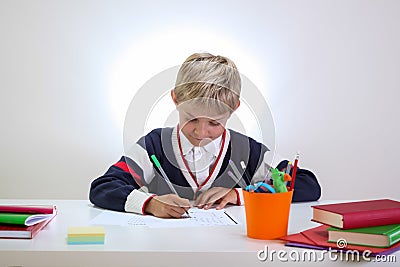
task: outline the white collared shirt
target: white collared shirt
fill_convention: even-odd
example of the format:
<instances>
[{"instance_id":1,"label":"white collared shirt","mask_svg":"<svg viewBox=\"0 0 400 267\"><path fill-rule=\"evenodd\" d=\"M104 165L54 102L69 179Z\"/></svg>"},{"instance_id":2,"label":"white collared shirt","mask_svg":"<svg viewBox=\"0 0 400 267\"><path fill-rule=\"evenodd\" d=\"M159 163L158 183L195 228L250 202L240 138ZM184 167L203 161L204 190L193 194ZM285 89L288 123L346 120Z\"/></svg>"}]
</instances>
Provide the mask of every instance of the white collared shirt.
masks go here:
<instances>
[{"instance_id":1,"label":"white collared shirt","mask_svg":"<svg viewBox=\"0 0 400 267\"><path fill-rule=\"evenodd\" d=\"M210 169L213 165L220 152L221 148L222 135L211 142L204 146L195 146L188 140L184 134L180 130L180 136L182 151L184 157L187 162L191 172L196 178L198 184L200 185L206 180L210 173Z\"/></svg>"}]
</instances>

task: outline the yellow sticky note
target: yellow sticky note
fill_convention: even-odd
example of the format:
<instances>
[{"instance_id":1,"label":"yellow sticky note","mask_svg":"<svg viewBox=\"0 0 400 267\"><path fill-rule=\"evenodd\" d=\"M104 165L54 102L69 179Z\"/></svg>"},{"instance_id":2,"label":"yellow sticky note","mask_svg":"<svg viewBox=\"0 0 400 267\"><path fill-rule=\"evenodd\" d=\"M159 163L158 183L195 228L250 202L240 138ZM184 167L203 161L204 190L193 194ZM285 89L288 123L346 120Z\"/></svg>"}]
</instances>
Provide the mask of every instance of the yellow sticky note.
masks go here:
<instances>
[{"instance_id":1,"label":"yellow sticky note","mask_svg":"<svg viewBox=\"0 0 400 267\"><path fill-rule=\"evenodd\" d=\"M83 227L68 227L68 236L104 236L105 234L104 227L102 226L85 226Z\"/></svg>"}]
</instances>

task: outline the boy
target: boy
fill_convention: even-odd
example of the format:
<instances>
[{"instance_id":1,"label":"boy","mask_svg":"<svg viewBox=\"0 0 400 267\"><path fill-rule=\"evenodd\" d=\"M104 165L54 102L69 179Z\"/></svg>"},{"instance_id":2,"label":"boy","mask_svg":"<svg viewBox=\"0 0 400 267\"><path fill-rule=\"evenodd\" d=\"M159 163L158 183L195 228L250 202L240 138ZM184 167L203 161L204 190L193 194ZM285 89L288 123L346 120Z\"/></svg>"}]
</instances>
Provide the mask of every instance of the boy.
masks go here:
<instances>
[{"instance_id":1,"label":"boy","mask_svg":"<svg viewBox=\"0 0 400 267\"><path fill-rule=\"evenodd\" d=\"M128 152L129 156L124 156L103 175L92 182L90 190L90 201L97 206L113 210L149 214L159 217L172 217L179 218L191 205L189 200L194 200L194 205L200 208L208 209L216 203L219 210L228 204L240 205L243 201L239 185L231 177L232 163L237 166L246 165L242 180L247 184L264 179L270 167L265 159L268 148L252 139L235 131L225 129L225 125L232 114L240 105L241 79L235 64L228 58L205 53L190 55L181 66L177 76L175 88L170 92L179 114L179 124L173 128L155 129L140 139ZM320 198L320 187L314 175L310 171L298 169L293 201L310 201ZM165 174L157 167L153 165L152 154L158 159ZM278 165L279 169L286 168L287 160ZM172 183L167 184L165 175Z\"/></svg>"}]
</instances>

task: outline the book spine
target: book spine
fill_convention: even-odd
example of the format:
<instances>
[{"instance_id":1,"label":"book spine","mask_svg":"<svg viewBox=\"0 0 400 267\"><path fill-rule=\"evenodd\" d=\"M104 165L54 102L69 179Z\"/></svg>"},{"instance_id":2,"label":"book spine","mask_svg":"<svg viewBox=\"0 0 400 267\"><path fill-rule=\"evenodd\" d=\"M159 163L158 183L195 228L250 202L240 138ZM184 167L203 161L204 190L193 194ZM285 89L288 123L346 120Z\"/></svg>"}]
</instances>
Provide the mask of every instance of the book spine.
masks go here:
<instances>
[{"instance_id":1,"label":"book spine","mask_svg":"<svg viewBox=\"0 0 400 267\"><path fill-rule=\"evenodd\" d=\"M23 214L5 213L0 213L0 223L3 224L23 225L25 225L25 223L30 214Z\"/></svg>"},{"instance_id":2,"label":"book spine","mask_svg":"<svg viewBox=\"0 0 400 267\"><path fill-rule=\"evenodd\" d=\"M375 226L394 224L400 223L400 209L387 209L385 210L380 210L363 212L359 212L349 213L343 214L343 229L347 229L360 228Z\"/></svg>"},{"instance_id":3,"label":"book spine","mask_svg":"<svg viewBox=\"0 0 400 267\"><path fill-rule=\"evenodd\" d=\"M392 231L391 230L388 234L387 232L389 246L390 246L397 243L399 240L400 242L400 229L398 226L397 228Z\"/></svg>"},{"instance_id":4,"label":"book spine","mask_svg":"<svg viewBox=\"0 0 400 267\"><path fill-rule=\"evenodd\" d=\"M0 212L17 213L36 214L52 214L54 211L55 207L48 207L30 206L0 206Z\"/></svg>"}]
</instances>

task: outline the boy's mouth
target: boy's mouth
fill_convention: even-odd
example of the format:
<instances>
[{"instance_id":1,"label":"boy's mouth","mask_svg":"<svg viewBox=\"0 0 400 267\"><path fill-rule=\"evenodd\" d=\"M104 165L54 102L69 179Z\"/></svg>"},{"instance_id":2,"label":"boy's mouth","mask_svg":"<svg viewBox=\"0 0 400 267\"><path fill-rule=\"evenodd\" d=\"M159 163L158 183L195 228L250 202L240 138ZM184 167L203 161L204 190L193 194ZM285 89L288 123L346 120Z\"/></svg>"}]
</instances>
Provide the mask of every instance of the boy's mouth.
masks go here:
<instances>
[{"instance_id":1,"label":"boy's mouth","mask_svg":"<svg viewBox=\"0 0 400 267\"><path fill-rule=\"evenodd\" d=\"M194 138L197 143L199 143L196 145L200 146L204 146L210 143L211 141L212 143L212 139L210 138Z\"/></svg>"}]
</instances>

